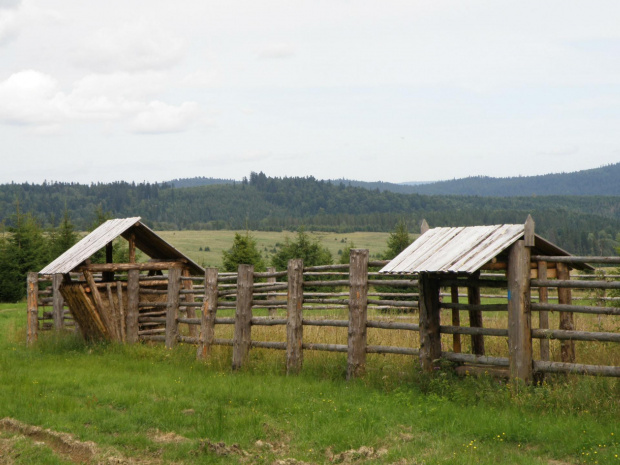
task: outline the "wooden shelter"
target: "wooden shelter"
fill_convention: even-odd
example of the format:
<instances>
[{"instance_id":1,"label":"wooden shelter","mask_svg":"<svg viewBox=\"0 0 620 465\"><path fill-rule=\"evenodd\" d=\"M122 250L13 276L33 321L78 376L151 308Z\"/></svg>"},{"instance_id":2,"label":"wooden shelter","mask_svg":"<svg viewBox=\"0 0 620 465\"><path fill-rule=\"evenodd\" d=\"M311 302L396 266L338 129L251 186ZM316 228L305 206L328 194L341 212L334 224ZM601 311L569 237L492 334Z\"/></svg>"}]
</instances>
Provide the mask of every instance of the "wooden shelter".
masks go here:
<instances>
[{"instance_id":1,"label":"wooden shelter","mask_svg":"<svg viewBox=\"0 0 620 465\"><path fill-rule=\"evenodd\" d=\"M529 215L526 223L521 225L510 224L486 226L428 228L424 221L421 236L379 271L386 274L419 273L420 343L420 360L423 367L430 370L442 355L440 321L440 308L452 308L452 326L460 326L459 309L467 308L469 312L473 354L485 356L483 335L491 333L482 331L482 310L493 310L493 305L482 306L480 300L480 287L508 287L508 335L510 376L530 382L533 374L530 297L530 279L570 279L570 268L564 263L541 263L530 260L530 256L571 256L567 252L534 233L534 222ZM440 287L452 287L452 307L442 303L440 297ZM506 280L480 279L482 270L505 273ZM458 287L468 289L468 305L458 304ZM566 321L566 327L572 327L572 314L561 315ZM460 341L455 333L454 352L460 352ZM574 266L583 269L594 270L586 263ZM545 316L541 311L541 323Z\"/></svg>"},{"instance_id":2,"label":"wooden shelter","mask_svg":"<svg viewBox=\"0 0 620 465\"><path fill-rule=\"evenodd\" d=\"M71 313L85 339L104 339L118 341L136 342L138 338L138 319L141 305L139 301L140 272L146 272L155 278L148 281L151 290L166 289L171 285L175 287L177 295L182 275L204 275L204 269L165 241L140 221L140 217L108 220L40 271L41 275L63 276L58 284L60 293L68 305ZM128 241L129 259L127 263L113 263L112 242L120 236ZM101 249L105 249L106 263L100 264L91 263L91 257ZM166 292L150 294L153 305L166 301ZM140 263L136 262L136 248L149 257L149 261ZM175 275L175 280L156 280L163 270L169 270L169 275ZM78 273L78 280L71 277L71 273Z\"/></svg>"}]
</instances>

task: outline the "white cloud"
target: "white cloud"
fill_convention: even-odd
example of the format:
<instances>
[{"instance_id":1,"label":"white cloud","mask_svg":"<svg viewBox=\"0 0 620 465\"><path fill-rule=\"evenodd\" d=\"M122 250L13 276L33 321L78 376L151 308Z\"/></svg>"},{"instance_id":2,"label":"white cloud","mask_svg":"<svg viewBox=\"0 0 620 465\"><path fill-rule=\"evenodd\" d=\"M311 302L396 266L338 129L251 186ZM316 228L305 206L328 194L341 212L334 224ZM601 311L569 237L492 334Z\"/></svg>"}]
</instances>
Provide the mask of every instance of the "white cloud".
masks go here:
<instances>
[{"instance_id":1,"label":"white cloud","mask_svg":"<svg viewBox=\"0 0 620 465\"><path fill-rule=\"evenodd\" d=\"M199 108L197 104L193 102L185 102L179 106L172 106L159 101L150 102L143 110L134 117L131 124L131 128L134 132L141 133L164 133L181 132L189 128L189 126L195 122L199 114Z\"/></svg>"},{"instance_id":2,"label":"white cloud","mask_svg":"<svg viewBox=\"0 0 620 465\"><path fill-rule=\"evenodd\" d=\"M255 51L260 59L282 59L292 57L295 53L295 47L289 44L283 43L277 43L273 44L267 44L260 47Z\"/></svg>"},{"instance_id":3,"label":"white cloud","mask_svg":"<svg viewBox=\"0 0 620 465\"><path fill-rule=\"evenodd\" d=\"M18 9L19 9L21 3L20 1L0 0L0 45L4 44L12 39L17 35L19 27Z\"/></svg>"},{"instance_id":4,"label":"white cloud","mask_svg":"<svg viewBox=\"0 0 620 465\"><path fill-rule=\"evenodd\" d=\"M14 74L0 83L0 120L8 124L34 127L37 133L49 133L58 130L61 126L74 122L89 122L115 121L128 124L131 130L138 133L179 132L188 128L199 117L198 104L191 102L185 102L180 105L170 105L153 98L165 89L164 78L157 73L143 73L138 75L125 73L118 73L107 75L89 75L75 82L70 93L62 92L57 81L49 75L33 70L25 70Z\"/></svg>"},{"instance_id":5,"label":"white cloud","mask_svg":"<svg viewBox=\"0 0 620 465\"><path fill-rule=\"evenodd\" d=\"M123 24L117 28L100 29L81 48L78 53L77 59L79 63L99 72L158 70L169 68L180 61L184 53L185 43L183 39L176 37L156 24L142 20L135 22Z\"/></svg>"}]
</instances>

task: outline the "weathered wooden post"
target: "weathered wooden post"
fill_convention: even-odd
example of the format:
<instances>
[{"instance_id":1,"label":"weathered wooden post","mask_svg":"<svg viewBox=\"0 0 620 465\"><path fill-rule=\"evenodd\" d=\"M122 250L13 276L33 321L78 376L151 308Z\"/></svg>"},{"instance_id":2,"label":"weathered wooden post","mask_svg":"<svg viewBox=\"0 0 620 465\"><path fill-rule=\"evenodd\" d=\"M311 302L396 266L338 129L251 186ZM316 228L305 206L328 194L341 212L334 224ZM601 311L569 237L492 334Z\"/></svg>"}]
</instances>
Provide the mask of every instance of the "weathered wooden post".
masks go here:
<instances>
[{"instance_id":1,"label":"weathered wooden post","mask_svg":"<svg viewBox=\"0 0 620 465\"><path fill-rule=\"evenodd\" d=\"M210 354L215 337L215 321L218 304L218 287L217 283L218 275L218 268L208 268L205 270L204 289L204 296L203 305L201 311L201 321L200 332L197 350L197 359L206 359Z\"/></svg>"},{"instance_id":2,"label":"weathered wooden post","mask_svg":"<svg viewBox=\"0 0 620 465\"><path fill-rule=\"evenodd\" d=\"M30 345L34 344L38 339L38 272L29 272L27 276L27 344Z\"/></svg>"},{"instance_id":3,"label":"weathered wooden post","mask_svg":"<svg viewBox=\"0 0 620 465\"><path fill-rule=\"evenodd\" d=\"M178 266L171 266L168 271L168 283L167 294L166 317L165 346L170 349L176 345L178 341L178 325L179 303L179 299L181 276L181 268Z\"/></svg>"},{"instance_id":4,"label":"weathered wooden post","mask_svg":"<svg viewBox=\"0 0 620 465\"><path fill-rule=\"evenodd\" d=\"M508 335L510 376L528 383L532 381L533 372L531 326L530 299L530 248L525 246L525 240L519 240L510 248L509 253L507 274L508 288Z\"/></svg>"},{"instance_id":5,"label":"weathered wooden post","mask_svg":"<svg viewBox=\"0 0 620 465\"><path fill-rule=\"evenodd\" d=\"M54 329L57 331L64 329L64 300L60 291L60 287L64 279L63 274L54 274L52 280L53 313L53 317Z\"/></svg>"},{"instance_id":6,"label":"weathered wooden post","mask_svg":"<svg viewBox=\"0 0 620 465\"><path fill-rule=\"evenodd\" d=\"M273 307L268 307L268 317L277 317L277 308ZM267 301L272 302L277 299L275 295L273 295L276 291L268 291ZM267 279L267 284L271 285L275 284L277 280L275 276L269 276ZM267 267L267 273L276 273L276 268L274 267Z\"/></svg>"},{"instance_id":7,"label":"weathered wooden post","mask_svg":"<svg viewBox=\"0 0 620 465\"><path fill-rule=\"evenodd\" d=\"M193 282L189 279L182 279L182 289L186 291L193 291ZM195 307L191 306L186 306L186 314L188 318L195 318L196 314ZM193 304L195 301L195 296L193 293L184 294L183 302ZM189 325L189 337L197 337L198 333L197 327L194 325ZM182 275L185 278L190 278L191 274L189 268L183 268Z\"/></svg>"},{"instance_id":8,"label":"weathered wooden post","mask_svg":"<svg viewBox=\"0 0 620 465\"><path fill-rule=\"evenodd\" d=\"M419 304L420 310L419 321L420 343L419 357L422 368L426 371L432 371L435 361L441 357L440 312L439 302L440 293L439 280L435 277L428 273L420 273L419 278Z\"/></svg>"},{"instance_id":9,"label":"weathered wooden post","mask_svg":"<svg viewBox=\"0 0 620 465\"><path fill-rule=\"evenodd\" d=\"M562 362L571 363L575 363L576 358L574 341L570 340L561 340L561 358ZM560 329L562 330L575 331L573 312L560 312ZM571 305L572 303L572 292L570 288L558 288L558 304ZM568 265L564 263L557 263L557 280L570 280L570 269Z\"/></svg>"},{"instance_id":10,"label":"weathered wooden post","mask_svg":"<svg viewBox=\"0 0 620 465\"><path fill-rule=\"evenodd\" d=\"M347 380L363 375L365 370L367 337L367 305L368 283L368 263L369 251L364 249L350 249L350 270L349 279L350 285L349 308L348 343L347 374Z\"/></svg>"},{"instance_id":11,"label":"weathered wooden post","mask_svg":"<svg viewBox=\"0 0 620 465\"><path fill-rule=\"evenodd\" d=\"M543 361L550 361L550 355L549 340L545 338L539 340L540 348L540 359ZM538 272L538 279L542 281L547 280L548 275L547 262L543 261L539 261L537 266ZM539 329L549 329L549 315L548 311L539 311ZM538 287L539 303L544 304L548 303L548 287Z\"/></svg>"},{"instance_id":12,"label":"weathered wooden post","mask_svg":"<svg viewBox=\"0 0 620 465\"><path fill-rule=\"evenodd\" d=\"M242 264L238 266L237 291L237 300L235 318L235 323L233 341L233 352L232 369L237 370L241 368L245 362L251 345L251 329L252 307L253 281L254 269L253 265L246 265Z\"/></svg>"},{"instance_id":13,"label":"weathered wooden post","mask_svg":"<svg viewBox=\"0 0 620 465\"><path fill-rule=\"evenodd\" d=\"M288 263L287 273L288 284L287 307L287 341L286 360L287 374L296 374L301 370L303 362L303 349L302 351L303 337L302 311L303 305L303 259L291 259Z\"/></svg>"},{"instance_id":14,"label":"weathered wooden post","mask_svg":"<svg viewBox=\"0 0 620 465\"><path fill-rule=\"evenodd\" d=\"M460 309L451 309L451 318L452 326L459 327L460 325ZM460 334L453 334L453 352L457 353L461 353L461 341ZM454 285L456 286L451 286L451 302L457 304L459 303L458 286Z\"/></svg>"},{"instance_id":15,"label":"weathered wooden post","mask_svg":"<svg viewBox=\"0 0 620 465\"><path fill-rule=\"evenodd\" d=\"M128 272L127 295L126 328L126 342L132 344L137 343L139 340L138 332L139 328L139 270L135 269L130 269Z\"/></svg>"},{"instance_id":16,"label":"weathered wooden post","mask_svg":"<svg viewBox=\"0 0 620 465\"><path fill-rule=\"evenodd\" d=\"M484 339L483 335L472 335L471 340L472 352L477 355L484 355L485 353ZM480 290L480 286L468 286L467 290L468 292L468 305L481 305ZM470 327L481 328L483 327L483 321L482 312L478 310L468 310ZM479 271L472 275L472 278L477 280L481 276Z\"/></svg>"}]
</instances>

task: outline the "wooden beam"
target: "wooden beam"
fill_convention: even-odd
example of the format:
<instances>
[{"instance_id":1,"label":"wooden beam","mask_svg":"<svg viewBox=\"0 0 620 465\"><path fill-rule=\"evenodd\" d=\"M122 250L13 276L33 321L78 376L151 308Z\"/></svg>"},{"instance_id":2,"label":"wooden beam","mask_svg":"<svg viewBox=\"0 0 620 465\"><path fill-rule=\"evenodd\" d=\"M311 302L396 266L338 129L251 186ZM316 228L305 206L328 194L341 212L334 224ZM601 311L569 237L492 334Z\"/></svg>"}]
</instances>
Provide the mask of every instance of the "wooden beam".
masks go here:
<instances>
[{"instance_id":1,"label":"wooden beam","mask_svg":"<svg viewBox=\"0 0 620 465\"><path fill-rule=\"evenodd\" d=\"M106 272L127 271L132 270L147 271L154 270L152 271L168 270L177 267L183 267L184 263L180 261L157 261L159 262L136 263L101 264L91 264L77 268L77 271L82 272L86 271L93 272Z\"/></svg>"},{"instance_id":2,"label":"wooden beam","mask_svg":"<svg viewBox=\"0 0 620 465\"><path fill-rule=\"evenodd\" d=\"M30 345L34 344L38 339L38 272L29 272L27 276L27 344Z\"/></svg>"},{"instance_id":3,"label":"wooden beam","mask_svg":"<svg viewBox=\"0 0 620 465\"><path fill-rule=\"evenodd\" d=\"M350 273L349 277L350 283L349 312L348 343L347 374L347 379L351 379L362 376L365 370L367 337L367 305L368 283L368 263L369 251L364 249L350 249Z\"/></svg>"},{"instance_id":4,"label":"wooden beam","mask_svg":"<svg viewBox=\"0 0 620 465\"><path fill-rule=\"evenodd\" d=\"M540 345L540 359L543 361L547 361L550 359L549 340L545 339L541 339L539 343ZM539 311L539 329L549 329L549 315L548 311ZM547 262L543 261L537 262L538 268L538 278L544 280L548 279L547 274ZM540 304L544 304L548 303L548 288L544 287L539 287L538 290Z\"/></svg>"},{"instance_id":5,"label":"wooden beam","mask_svg":"<svg viewBox=\"0 0 620 465\"><path fill-rule=\"evenodd\" d=\"M217 268L208 268L205 270L204 291L204 295L203 304L201 312L201 324L197 352L197 358L204 360L210 355L215 339L215 323L218 305L218 289L217 284L218 272Z\"/></svg>"},{"instance_id":6,"label":"wooden beam","mask_svg":"<svg viewBox=\"0 0 620 465\"><path fill-rule=\"evenodd\" d=\"M182 289L188 291L193 291L193 282L190 280L182 280ZM189 318L195 318L196 314L195 308L191 306L186 306L186 316ZM186 293L188 294L184 294L184 302L193 304L195 301L195 294L191 293ZM193 325L189 325L189 337L198 337L198 331L197 327ZM182 271L182 276L187 278L191 276L189 268L184 267Z\"/></svg>"},{"instance_id":7,"label":"wooden beam","mask_svg":"<svg viewBox=\"0 0 620 465\"><path fill-rule=\"evenodd\" d=\"M460 334L453 334L453 352L460 353L462 349L461 346L461 341ZM460 311L457 309L452 309L451 312L452 321L452 325L458 327L460 326ZM451 302L457 304L459 303L458 286L451 286Z\"/></svg>"},{"instance_id":8,"label":"wooden beam","mask_svg":"<svg viewBox=\"0 0 620 465\"><path fill-rule=\"evenodd\" d=\"M524 240L520 240L511 246L509 253L509 267L507 272L509 297L508 302L508 337L510 368L511 377L527 383L531 383L533 375L532 348L530 301L529 268L530 248L526 247Z\"/></svg>"},{"instance_id":9,"label":"wooden beam","mask_svg":"<svg viewBox=\"0 0 620 465\"><path fill-rule=\"evenodd\" d=\"M238 266L237 291L237 298L234 333L232 369L239 370L246 362L251 343L252 293L253 295L253 273L254 269L253 265L247 265L243 264Z\"/></svg>"},{"instance_id":10,"label":"wooden beam","mask_svg":"<svg viewBox=\"0 0 620 465\"><path fill-rule=\"evenodd\" d=\"M481 305L480 286L467 286L468 301L468 305L476 307ZM471 335L471 344L472 352L477 355L485 355L484 335ZM483 326L483 321L482 312L479 310L468 310L469 322L469 327L482 328ZM477 272L473 275L473 278L479 280L480 274L481 273Z\"/></svg>"},{"instance_id":11,"label":"wooden beam","mask_svg":"<svg viewBox=\"0 0 620 465\"><path fill-rule=\"evenodd\" d=\"M128 270L127 297L126 330L126 342L133 344L139 341L138 329L139 325L138 323L139 319L139 270Z\"/></svg>"},{"instance_id":12,"label":"wooden beam","mask_svg":"<svg viewBox=\"0 0 620 465\"><path fill-rule=\"evenodd\" d=\"M526 247L535 247L535 223L531 215L528 215L524 227L524 239Z\"/></svg>"},{"instance_id":13,"label":"wooden beam","mask_svg":"<svg viewBox=\"0 0 620 465\"><path fill-rule=\"evenodd\" d=\"M440 312L439 303L439 292L440 294L439 280L428 273L420 273L419 279L420 285L420 311L419 320L420 342L419 358L422 368L426 371L432 371L436 362L441 356Z\"/></svg>"},{"instance_id":14,"label":"wooden beam","mask_svg":"<svg viewBox=\"0 0 620 465\"><path fill-rule=\"evenodd\" d=\"M181 282L181 268L178 267L174 267L169 270L168 277L168 282L166 310L166 323L165 344L166 348L172 348L177 345L178 339L179 293Z\"/></svg>"},{"instance_id":15,"label":"wooden beam","mask_svg":"<svg viewBox=\"0 0 620 465\"><path fill-rule=\"evenodd\" d=\"M287 343L286 358L287 374L296 374L301 370L303 362L303 313L302 309L304 300L303 295L303 259L293 259L288 261L288 288L287 311Z\"/></svg>"},{"instance_id":16,"label":"wooden beam","mask_svg":"<svg viewBox=\"0 0 620 465\"><path fill-rule=\"evenodd\" d=\"M62 295L60 291L60 286L63 282L64 278L62 274L54 274L52 280L53 304L53 315L54 327L56 331L64 329L64 300Z\"/></svg>"},{"instance_id":17,"label":"wooden beam","mask_svg":"<svg viewBox=\"0 0 620 465\"><path fill-rule=\"evenodd\" d=\"M574 342L569 340L561 341L561 360L565 363L574 363L576 359ZM560 330L574 331L575 327L573 313L571 312L560 312ZM558 287L558 303L561 305L572 305L572 292L570 288L562 287ZM558 263L558 280L569 281L570 279L570 270L567 264L563 263Z\"/></svg>"},{"instance_id":18,"label":"wooden beam","mask_svg":"<svg viewBox=\"0 0 620 465\"><path fill-rule=\"evenodd\" d=\"M424 234L426 232L430 229L429 225L425 219L423 219L420 226L420 234Z\"/></svg>"}]
</instances>

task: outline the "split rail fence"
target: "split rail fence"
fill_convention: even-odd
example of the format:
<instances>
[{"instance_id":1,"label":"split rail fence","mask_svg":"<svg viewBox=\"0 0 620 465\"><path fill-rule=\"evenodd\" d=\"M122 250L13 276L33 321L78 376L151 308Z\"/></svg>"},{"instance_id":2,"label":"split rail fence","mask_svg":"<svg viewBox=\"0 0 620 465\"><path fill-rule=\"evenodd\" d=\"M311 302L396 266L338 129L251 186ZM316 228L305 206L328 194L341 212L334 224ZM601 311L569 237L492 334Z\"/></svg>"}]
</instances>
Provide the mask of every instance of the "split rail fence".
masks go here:
<instances>
[{"instance_id":1,"label":"split rail fence","mask_svg":"<svg viewBox=\"0 0 620 465\"><path fill-rule=\"evenodd\" d=\"M535 376L547 373L571 373L620 377L620 358L619 307L614 307L613 290L620 290L620 281L600 275L569 275L569 265L580 263L620 264L620 257L531 257L532 272L523 283L524 311L516 313L515 296L508 298L508 280L505 272L458 276L443 276L432 283L437 289L439 311L435 318L419 312L420 302L429 297L419 294L418 287L429 290L429 283L418 282L427 277L414 275L381 275L376 271L387 262L369 261L368 250L351 250L350 264L304 267L301 259L290 260L287 271L254 272L253 266L241 265L237 273L220 273L214 268L208 268L204 277L188 276L179 268L171 268L165 276L120 275L114 283L96 283L100 293L107 296L112 306L127 306L116 310L123 318L127 342L158 341L171 348L180 343L197 345L197 358L209 358L214 346L232 346L232 367L236 370L246 364L251 348L285 350L287 374L301 370L304 350L347 353L347 378L359 376L365 371L367 354L394 354L415 357L425 369L433 369L442 358L469 370L499 368L514 375L514 366L526 366ZM63 276L40 277L32 272L28 278L28 342L35 341L39 329L60 329L75 325L58 289ZM347 328L347 344L313 342L304 337L304 327ZM252 328L283 326L287 335L278 341L252 340ZM398 345L369 344L368 331L399 332ZM613 364L576 362L581 351L587 354L585 362L601 351L591 348L590 344L601 344ZM216 327L227 326L232 329L227 338L217 337ZM583 316L589 323L577 331L575 316ZM39 291L41 280L51 286ZM537 328L532 326L532 315L536 315ZM592 328L612 328L596 332ZM428 348L440 347L439 353Z\"/></svg>"}]
</instances>

